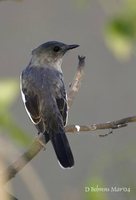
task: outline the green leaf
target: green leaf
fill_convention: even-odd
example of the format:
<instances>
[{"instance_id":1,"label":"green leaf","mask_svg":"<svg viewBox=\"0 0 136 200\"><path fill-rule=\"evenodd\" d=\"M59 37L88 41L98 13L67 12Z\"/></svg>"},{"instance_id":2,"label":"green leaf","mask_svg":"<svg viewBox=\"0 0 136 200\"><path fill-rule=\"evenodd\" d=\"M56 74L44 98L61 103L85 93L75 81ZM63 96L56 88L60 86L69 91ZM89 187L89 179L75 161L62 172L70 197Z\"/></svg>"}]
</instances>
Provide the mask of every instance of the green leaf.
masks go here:
<instances>
[{"instance_id":1,"label":"green leaf","mask_svg":"<svg viewBox=\"0 0 136 200\"><path fill-rule=\"evenodd\" d=\"M14 102L18 95L19 91L19 84L17 80L15 79L2 79L4 80L0 80L0 112L4 110L10 109L9 108L13 102Z\"/></svg>"}]
</instances>

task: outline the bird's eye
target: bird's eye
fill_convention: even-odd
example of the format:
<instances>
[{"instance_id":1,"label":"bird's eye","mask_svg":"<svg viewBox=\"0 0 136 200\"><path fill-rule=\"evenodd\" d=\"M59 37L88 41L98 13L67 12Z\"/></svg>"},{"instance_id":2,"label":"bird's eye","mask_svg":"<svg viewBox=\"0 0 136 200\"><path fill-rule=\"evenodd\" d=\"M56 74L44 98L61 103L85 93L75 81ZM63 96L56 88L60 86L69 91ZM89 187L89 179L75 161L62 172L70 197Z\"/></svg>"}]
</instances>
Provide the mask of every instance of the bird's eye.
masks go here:
<instances>
[{"instance_id":1,"label":"bird's eye","mask_svg":"<svg viewBox=\"0 0 136 200\"><path fill-rule=\"evenodd\" d=\"M62 49L58 46L55 46L53 50L55 51L53 52L57 52L61 50Z\"/></svg>"}]
</instances>

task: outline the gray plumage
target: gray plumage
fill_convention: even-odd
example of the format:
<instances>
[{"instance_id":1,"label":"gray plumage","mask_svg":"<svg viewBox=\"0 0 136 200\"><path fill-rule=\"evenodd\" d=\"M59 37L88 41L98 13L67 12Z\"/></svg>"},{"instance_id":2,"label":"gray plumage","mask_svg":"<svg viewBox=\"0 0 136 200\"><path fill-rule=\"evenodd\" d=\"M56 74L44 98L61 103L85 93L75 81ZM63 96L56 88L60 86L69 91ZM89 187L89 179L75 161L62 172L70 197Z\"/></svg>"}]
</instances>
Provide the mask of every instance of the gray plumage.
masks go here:
<instances>
[{"instance_id":1,"label":"gray plumage","mask_svg":"<svg viewBox=\"0 0 136 200\"><path fill-rule=\"evenodd\" d=\"M21 83L22 97L28 114L30 118L36 127L39 133L48 134L50 139L52 143L58 159L60 163L64 168L71 167L74 165L74 160L67 138L65 134L64 127L66 125L67 115L67 103L65 87L63 80L63 75L61 69L62 58L65 53L70 49L78 47L78 45L66 45L66 44L54 41L53 41L42 44L39 47L32 51L32 57L31 61L26 69L22 72L21 79Z\"/></svg>"}]
</instances>

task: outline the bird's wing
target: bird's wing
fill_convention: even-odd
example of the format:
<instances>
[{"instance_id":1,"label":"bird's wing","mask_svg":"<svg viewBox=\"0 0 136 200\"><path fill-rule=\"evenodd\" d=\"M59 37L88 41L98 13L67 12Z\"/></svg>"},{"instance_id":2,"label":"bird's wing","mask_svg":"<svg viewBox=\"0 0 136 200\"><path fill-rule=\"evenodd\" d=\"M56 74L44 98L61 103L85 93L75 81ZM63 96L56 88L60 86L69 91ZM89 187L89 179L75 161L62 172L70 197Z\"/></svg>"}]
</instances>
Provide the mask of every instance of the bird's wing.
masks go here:
<instances>
[{"instance_id":1,"label":"bird's wing","mask_svg":"<svg viewBox=\"0 0 136 200\"><path fill-rule=\"evenodd\" d=\"M67 97L64 84L62 80L62 85L60 89L60 96L59 94L56 98L57 105L62 116L63 120L64 126L67 124L68 113L67 104Z\"/></svg>"},{"instance_id":2,"label":"bird's wing","mask_svg":"<svg viewBox=\"0 0 136 200\"><path fill-rule=\"evenodd\" d=\"M30 83L27 83L27 80L25 79L21 76L21 93L22 97L25 107L26 110L29 117L33 123L37 128L39 132L44 132L44 125L40 115L39 100L37 94L34 93L34 90L30 90L30 88L26 86Z\"/></svg>"},{"instance_id":3,"label":"bird's wing","mask_svg":"<svg viewBox=\"0 0 136 200\"><path fill-rule=\"evenodd\" d=\"M25 103L26 110L30 118L34 124L35 124L39 123L40 119L38 104L38 99L36 95L28 95L25 93L27 92L23 93L25 100L24 105Z\"/></svg>"}]
</instances>

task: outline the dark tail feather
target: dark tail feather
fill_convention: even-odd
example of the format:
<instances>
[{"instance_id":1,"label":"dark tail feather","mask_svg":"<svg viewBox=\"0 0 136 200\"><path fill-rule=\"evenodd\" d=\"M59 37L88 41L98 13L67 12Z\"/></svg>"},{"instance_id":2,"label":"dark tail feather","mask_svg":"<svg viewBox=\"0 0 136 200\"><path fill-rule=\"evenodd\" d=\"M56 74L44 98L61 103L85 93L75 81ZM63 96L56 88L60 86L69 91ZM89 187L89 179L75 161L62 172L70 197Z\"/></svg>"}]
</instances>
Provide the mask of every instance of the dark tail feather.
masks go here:
<instances>
[{"instance_id":1,"label":"dark tail feather","mask_svg":"<svg viewBox=\"0 0 136 200\"><path fill-rule=\"evenodd\" d=\"M66 135L63 130L62 131L58 133L54 133L50 134L51 136L50 138L56 154L59 162L62 167L65 168L71 168L74 164L74 160L69 144L68 140L66 136Z\"/></svg>"}]
</instances>

